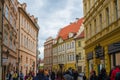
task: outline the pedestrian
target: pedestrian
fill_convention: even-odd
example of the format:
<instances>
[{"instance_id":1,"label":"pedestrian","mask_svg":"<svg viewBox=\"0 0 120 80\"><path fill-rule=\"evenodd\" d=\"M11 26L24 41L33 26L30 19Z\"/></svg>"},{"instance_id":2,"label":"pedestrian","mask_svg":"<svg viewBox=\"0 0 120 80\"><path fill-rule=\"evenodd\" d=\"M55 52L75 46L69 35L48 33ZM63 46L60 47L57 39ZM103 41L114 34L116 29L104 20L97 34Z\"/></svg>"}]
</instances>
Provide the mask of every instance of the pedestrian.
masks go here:
<instances>
[{"instance_id":1,"label":"pedestrian","mask_svg":"<svg viewBox=\"0 0 120 80\"><path fill-rule=\"evenodd\" d=\"M73 70L73 76L74 80L77 80L79 75L77 71L78 70Z\"/></svg>"},{"instance_id":2,"label":"pedestrian","mask_svg":"<svg viewBox=\"0 0 120 80\"><path fill-rule=\"evenodd\" d=\"M90 80L98 80L98 76L97 76L95 71L93 70L90 77Z\"/></svg>"},{"instance_id":3,"label":"pedestrian","mask_svg":"<svg viewBox=\"0 0 120 80\"><path fill-rule=\"evenodd\" d=\"M98 80L109 80L109 78L106 72L106 69L104 68L102 68L100 74L98 76Z\"/></svg>"},{"instance_id":4,"label":"pedestrian","mask_svg":"<svg viewBox=\"0 0 120 80\"><path fill-rule=\"evenodd\" d=\"M53 70L51 73L51 80L55 80L55 72Z\"/></svg>"},{"instance_id":5,"label":"pedestrian","mask_svg":"<svg viewBox=\"0 0 120 80\"><path fill-rule=\"evenodd\" d=\"M20 79L20 80L24 80L24 75L21 70L19 75Z\"/></svg>"},{"instance_id":6,"label":"pedestrian","mask_svg":"<svg viewBox=\"0 0 120 80\"><path fill-rule=\"evenodd\" d=\"M66 80L73 80L73 78L69 70L68 69L65 73L64 78Z\"/></svg>"},{"instance_id":7,"label":"pedestrian","mask_svg":"<svg viewBox=\"0 0 120 80\"><path fill-rule=\"evenodd\" d=\"M12 76L13 80L18 80L18 75L17 71L14 71L13 75Z\"/></svg>"},{"instance_id":8,"label":"pedestrian","mask_svg":"<svg viewBox=\"0 0 120 80\"><path fill-rule=\"evenodd\" d=\"M110 78L111 80L115 80L115 78L118 72L120 72L120 66L116 66L114 70L113 70Z\"/></svg>"},{"instance_id":9,"label":"pedestrian","mask_svg":"<svg viewBox=\"0 0 120 80\"><path fill-rule=\"evenodd\" d=\"M120 72L117 72L115 78L115 80L120 80Z\"/></svg>"},{"instance_id":10,"label":"pedestrian","mask_svg":"<svg viewBox=\"0 0 120 80\"><path fill-rule=\"evenodd\" d=\"M11 80L12 76L9 70L6 75L6 80Z\"/></svg>"},{"instance_id":11,"label":"pedestrian","mask_svg":"<svg viewBox=\"0 0 120 80\"><path fill-rule=\"evenodd\" d=\"M83 80L87 80L85 73L84 72L83 79Z\"/></svg>"},{"instance_id":12,"label":"pedestrian","mask_svg":"<svg viewBox=\"0 0 120 80\"><path fill-rule=\"evenodd\" d=\"M27 80L28 78L28 73L27 73L24 78L24 80Z\"/></svg>"}]
</instances>

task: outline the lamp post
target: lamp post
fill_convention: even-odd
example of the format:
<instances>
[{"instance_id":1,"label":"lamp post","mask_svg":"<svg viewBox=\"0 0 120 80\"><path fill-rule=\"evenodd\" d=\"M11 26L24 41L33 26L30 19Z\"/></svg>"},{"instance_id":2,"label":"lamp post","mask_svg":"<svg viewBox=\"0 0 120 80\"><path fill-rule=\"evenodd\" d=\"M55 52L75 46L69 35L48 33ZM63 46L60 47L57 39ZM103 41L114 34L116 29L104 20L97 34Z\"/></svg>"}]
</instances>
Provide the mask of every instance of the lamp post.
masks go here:
<instances>
[{"instance_id":1,"label":"lamp post","mask_svg":"<svg viewBox=\"0 0 120 80\"><path fill-rule=\"evenodd\" d=\"M77 53L76 58L76 68L78 71L78 63L79 55Z\"/></svg>"}]
</instances>

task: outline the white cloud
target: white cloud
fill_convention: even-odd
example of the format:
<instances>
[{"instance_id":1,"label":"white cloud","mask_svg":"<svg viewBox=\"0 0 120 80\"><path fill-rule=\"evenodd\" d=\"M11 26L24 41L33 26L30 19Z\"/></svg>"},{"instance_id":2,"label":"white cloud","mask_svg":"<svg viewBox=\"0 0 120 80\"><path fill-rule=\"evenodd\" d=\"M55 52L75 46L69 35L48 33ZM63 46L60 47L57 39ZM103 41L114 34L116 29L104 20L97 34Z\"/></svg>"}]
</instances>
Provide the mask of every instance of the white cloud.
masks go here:
<instances>
[{"instance_id":1,"label":"white cloud","mask_svg":"<svg viewBox=\"0 0 120 80\"><path fill-rule=\"evenodd\" d=\"M44 49L43 47L45 40L46 39L50 36L51 36L55 37L60 28L64 27L70 23L71 22L76 20L74 19L78 17L79 18L83 16L82 5L82 0L59 0L61 1L57 0L26 0L27 4L27 8L28 12L29 12L37 17L38 17L39 24L40 28L39 35L39 49L41 53L41 55L39 56L43 57L43 52L44 54L43 49ZM25 0L20 0L21 2ZM56 4L58 5L55 5Z\"/></svg>"}]
</instances>

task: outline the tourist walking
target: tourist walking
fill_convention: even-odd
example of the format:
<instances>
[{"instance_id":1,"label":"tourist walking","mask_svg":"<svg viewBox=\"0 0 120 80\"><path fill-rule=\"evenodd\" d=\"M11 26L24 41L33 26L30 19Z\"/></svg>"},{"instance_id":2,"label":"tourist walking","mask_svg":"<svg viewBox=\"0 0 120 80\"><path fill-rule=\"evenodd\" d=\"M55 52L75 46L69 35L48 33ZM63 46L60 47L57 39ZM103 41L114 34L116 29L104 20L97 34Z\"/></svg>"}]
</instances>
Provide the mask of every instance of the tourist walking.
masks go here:
<instances>
[{"instance_id":1,"label":"tourist walking","mask_svg":"<svg viewBox=\"0 0 120 80\"><path fill-rule=\"evenodd\" d=\"M95 71L93 70L91 73L90 80L98 80L98 78Z\"/></svg>"},{"instance_id":2,"label":"tourist walking","mask_svg":"<svg viewBox=\"0 0 120 80\"><path fill-rule=\"evenodd\" d=\"M120 66L116 66L114 70L113 69L112 73L110 77L110 80L115 80L115 78L118 72L120 72Z\"/></svg>"},{"instance_id":3,"label":"tourist walking","mask_svg":"<svg viewBox=\"0 0 120 80\"><path fill-rule=\"evenodd\" d=\"M100 74L98 76L98 80L109 80L109 78L106 72L106 69L104 68L102 68Z\"/></svg>"},{"instance_id":4,"label":"tourist walking","mask_svg":"<svg viewBox=\"0 0 120 80\"><path fill-rule=\"evenodd\" d=\"M20 79L20 80L24 80L24 75L21 70L19 75Z\"/></svg>"}]
</instances>

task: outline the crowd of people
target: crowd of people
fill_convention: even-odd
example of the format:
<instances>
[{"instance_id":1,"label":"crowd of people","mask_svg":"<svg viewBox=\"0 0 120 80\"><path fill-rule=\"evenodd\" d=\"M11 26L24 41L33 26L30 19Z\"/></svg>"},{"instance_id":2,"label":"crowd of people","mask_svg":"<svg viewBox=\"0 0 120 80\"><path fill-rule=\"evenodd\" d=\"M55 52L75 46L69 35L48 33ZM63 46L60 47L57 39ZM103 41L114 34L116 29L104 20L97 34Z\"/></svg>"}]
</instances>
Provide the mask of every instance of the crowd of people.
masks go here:
<instances>
[{"instance_id":1,"label":"crowd of people","mask_svg":"<svg viewBox=\"0 0 120 80\"><path fill-rule=\"evenodd\" d=\"M90 75L91 73L90 78L89 80L120 80L120 66L115 66L117 67L113 67L110 72L108 76L105 68L102 68L100 74L97 75L99 76L97 76L95 71L93 71L95 70L91 71Z\"/></svg>"},{"instance_id":2,"label":"crowd of people","mask_svg":"<svg viewBox=\"0 0 120 80\"><path fill-rule=\"evenodd\" d=\"M58 70L60 71L51 71L40 69L36 75L31 71L27 74L24 76L24 75L20 70L20 73L17 73L17 71L12 72L8 72L6 75L6 80L79 80L78 78L79 76L82 77L82 80L120 80L120 66L115 66L117 67L112 68L112 70L111 70L109 75L108 76L105 68L102 68L99 74L97 75L95 71L93 69L91 72L89 78L86 78L85 74L82 76L80 76L77 70L70 68L68 70L64 71Z\"/></svg>"}]
</instances>

